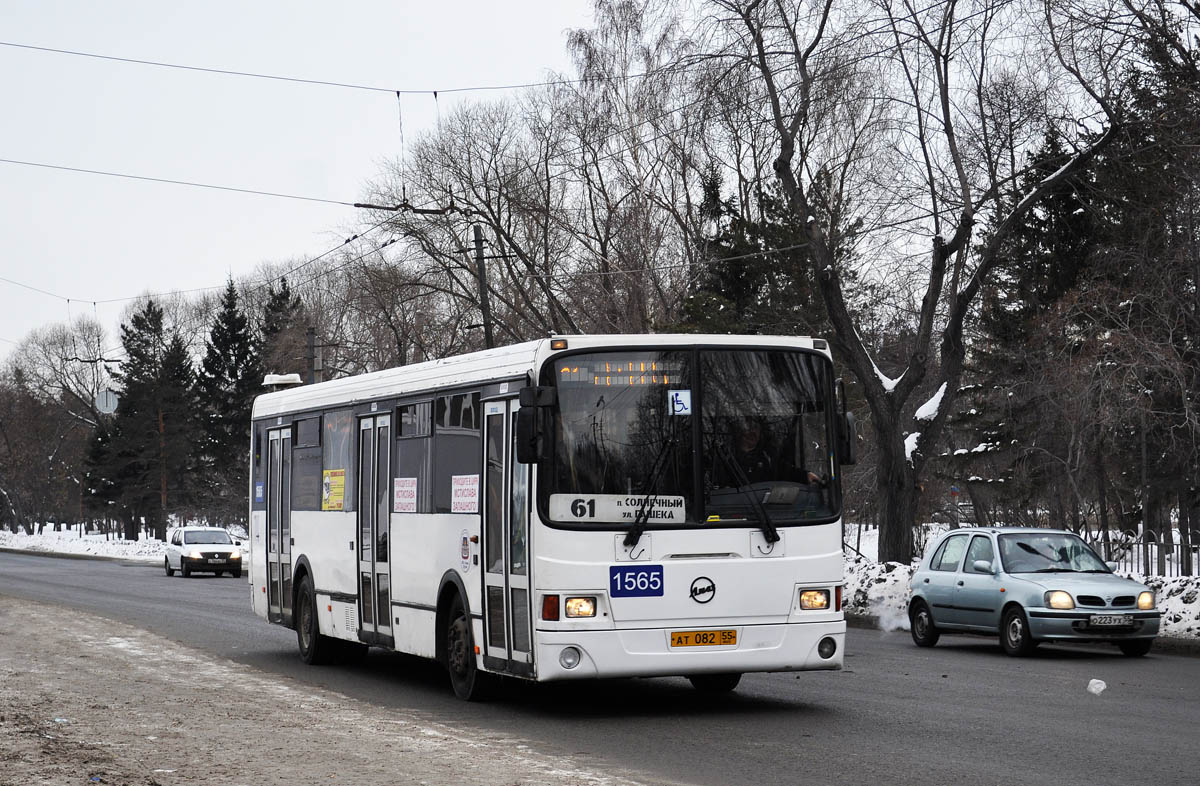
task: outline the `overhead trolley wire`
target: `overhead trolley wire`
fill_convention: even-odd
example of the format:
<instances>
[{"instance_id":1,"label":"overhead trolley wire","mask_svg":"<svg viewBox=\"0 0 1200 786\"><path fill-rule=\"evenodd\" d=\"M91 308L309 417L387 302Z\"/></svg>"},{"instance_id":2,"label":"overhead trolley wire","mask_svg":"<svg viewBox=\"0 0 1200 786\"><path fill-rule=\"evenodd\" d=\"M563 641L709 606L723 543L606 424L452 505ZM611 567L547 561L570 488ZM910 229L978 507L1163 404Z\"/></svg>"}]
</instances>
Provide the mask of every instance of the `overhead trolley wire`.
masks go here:
<instances>
[{"instance_id":1,"label":"overhead trolley wire","mask_svg":"<svg viewBox=\"0 0 1200 786\"><path fill-rule=\"evenodd\" d=\"M594 78L564 79L502 85L487 85L449 88L403 89L336 81L304 78L172 63L32 45L0 40L0 46L133 64L206 73L364 91L414 95L439 94L512 90L527 88L575 84L598 81ZM652 75L654 72L618 76L616 79L634 79Z\"/></svg>"}]
</instances>

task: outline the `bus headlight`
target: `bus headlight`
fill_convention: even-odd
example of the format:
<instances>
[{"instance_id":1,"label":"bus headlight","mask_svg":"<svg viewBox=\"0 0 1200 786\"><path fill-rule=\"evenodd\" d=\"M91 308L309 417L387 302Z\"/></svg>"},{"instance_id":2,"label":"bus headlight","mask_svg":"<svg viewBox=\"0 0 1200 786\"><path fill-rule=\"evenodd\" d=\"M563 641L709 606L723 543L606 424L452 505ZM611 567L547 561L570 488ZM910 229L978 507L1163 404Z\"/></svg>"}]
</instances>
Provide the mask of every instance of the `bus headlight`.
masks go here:
<instances>
[{"instance_id":1,"label":"bus headlight","mask_svg":"<svg viewBox=\"0 0 1200 786\"><path fill-rule=\"evenodd\" d=\"M596 613L596 597L569 597L565 599L565 615L569 618L579 618L594 617Z\"/></svg>"},{"instance_id":2,"label":"bus headlight","mask_svg":"<svg viewBox=\"0 0 1200 786\"><path fill-rule=\"evenodd\" d=\"M800 594L800 608L807 610L823 610L829 608L829 590L803 590Z\"/></svg>"},{"instance_id":3,"label":"bus headlight","mask_svg":"<svg viewBox=\"0 0 1200 786\"><path fill-rule=\"evenodd\" d=\"M1144 591L1139 594L1137 602L1137 607L1142 610L1150 610L1155 608L1155 598L1153 592L1148 591Z\"/></svg>"}]
</instances>

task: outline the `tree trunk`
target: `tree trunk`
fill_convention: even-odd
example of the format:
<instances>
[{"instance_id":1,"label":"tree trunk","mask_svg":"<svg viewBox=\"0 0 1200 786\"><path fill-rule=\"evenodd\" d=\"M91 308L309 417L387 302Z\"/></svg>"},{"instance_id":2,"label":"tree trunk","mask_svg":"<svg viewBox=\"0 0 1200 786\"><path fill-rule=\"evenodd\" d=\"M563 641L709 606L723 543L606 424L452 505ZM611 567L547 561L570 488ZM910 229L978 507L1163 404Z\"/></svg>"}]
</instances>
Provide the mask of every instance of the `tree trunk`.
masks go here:
<instances>
[{"instance_id":1,"label":"tree trunk","mask_svg":"<svg viewBox=\"0 0 1200 786\"><path fill-rule=\"evenodd\" d=\"M906 456L903 439L898 439L886 430L877 426L876 430L877 442L879 446L877 468L877 488L879 496L880 518L878 560L911 564L914 555L913 528L916 519L919 496L916 473Z\"/></svg>"}]
</instances>

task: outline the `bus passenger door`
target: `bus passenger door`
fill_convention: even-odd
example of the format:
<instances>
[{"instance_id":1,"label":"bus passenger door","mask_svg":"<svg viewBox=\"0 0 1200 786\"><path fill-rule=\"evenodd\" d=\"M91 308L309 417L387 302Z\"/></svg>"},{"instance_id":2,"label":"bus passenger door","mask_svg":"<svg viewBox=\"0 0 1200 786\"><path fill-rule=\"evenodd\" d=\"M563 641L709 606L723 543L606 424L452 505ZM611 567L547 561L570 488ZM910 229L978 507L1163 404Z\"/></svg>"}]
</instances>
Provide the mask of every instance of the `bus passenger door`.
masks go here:
<instances>
[{"instance_id":1,"label":"bus passenger door","mask_svg":"<svg viewBox=\"0 0 1200 786\"><path fill-rule=\"evenodd\" d=\"M371 643L391 645L389 553L390 500L388 493L390 482L390 415L380 415L360 418L357 484L357 504L359 555L360 638Z\"/></svg>"},{"instance_id":2,"label":"bus passenger door","mask_svg":"<svg viewBox=\"0 0 1200 786\"><path fill-rule=\"evenodd\" d=\"M269 446L267 478L267 572L268 618L270 622L290 624L292 612L290 544L291 444L292 429L288 428L268 431Z\"/></svg>"},{"instance_id":3,"label":"bus passenger door","mask_svg":"<svg viewBox=\"0 0 1200 786\"><path fill-rule=\"evenodd\" d=\"M485 402L485 476L483 480L483 526L485 641L485 662L489 669L529 676L533 674L531 635L531 608L528 545L529 521L529 466L516 462L515 435L516 400Z\"/></svg>"}]
</instances>

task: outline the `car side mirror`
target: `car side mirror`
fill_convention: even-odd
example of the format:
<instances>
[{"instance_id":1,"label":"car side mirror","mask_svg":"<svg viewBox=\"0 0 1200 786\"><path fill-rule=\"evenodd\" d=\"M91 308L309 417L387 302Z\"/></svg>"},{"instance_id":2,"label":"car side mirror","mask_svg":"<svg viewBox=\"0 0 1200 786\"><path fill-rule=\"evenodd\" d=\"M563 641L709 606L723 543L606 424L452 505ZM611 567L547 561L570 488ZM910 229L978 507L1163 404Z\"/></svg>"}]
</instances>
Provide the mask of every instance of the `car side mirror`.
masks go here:
<instances>
[{"instance_id":1,"label":"car side mirror","mask_svg":"<svg viewBox=\"0 0 1200 786\"><path fill-rule=\"evenodd\" d=\"M1111 572L1116 573L1119 567L1119 563L1113 561L1109 561L1104 563L1105 565Z\"/></svg>"},{"instance_id":2,"label":"car side mirror","mask_svg":"<svg viewBox=\"0 0 1200 786\"><path fill-rule=\"evenodd\" d=\"M239 540L235 540L234 543L235 546L241 546L242 544L243 543Z\"/></svg>"},{"instance_id":3,"label":"car side mirror","mask_svg":"<svg viewBox=\"0 0 1200 786\"><path fill-rule=\"evenodd\" d=\"M990 574L994 573L992 562L988 560L978 559L973 562L972 565L973 570L978 573Z\"/></svg>"}]
</instances>

